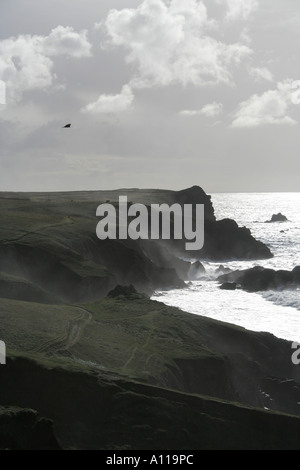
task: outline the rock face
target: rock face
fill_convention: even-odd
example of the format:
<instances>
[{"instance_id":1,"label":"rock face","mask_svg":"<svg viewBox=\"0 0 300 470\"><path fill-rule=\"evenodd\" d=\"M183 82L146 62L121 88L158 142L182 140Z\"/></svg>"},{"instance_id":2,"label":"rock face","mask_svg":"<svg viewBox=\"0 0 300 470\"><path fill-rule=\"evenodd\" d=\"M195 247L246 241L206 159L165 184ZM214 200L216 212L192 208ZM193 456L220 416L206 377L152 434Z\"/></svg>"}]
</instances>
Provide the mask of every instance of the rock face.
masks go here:
<instances>
[{"instance_id":1,"label":"rock face","mask_svg":"<svg viewBox=\"0 0 300 470\"><path fill-rule=\"evenodd\" d=\"M235 221L230 219L224 219L219 221L207 221L205 225L205 243L203 248L199 253L202 257L206 257L213 260L236 259L267 259L273 256L269 248L261 242L256 240L251 234L250 230L245 227L239 227Z\"/></svg>"},{"instance_id":2,"label":"rock face","mask_svg":"<svg viewBox=\"0 0 300 470\"><path fill-rule=\"evenodd\" d=\"M271 220L265 222L265 223L282 222L288 221L287 217L280 213L276 214L273 214Z\"/></svg>"},{"instance_id":3,"label":"rock face","mask_svg":"<svg viewBox=\"0 0 300 470\"><path fill-rule=\"evenodd\" d=\"M244 289L250 292L254 292L268 290L275 290L279 288L296 288L300 286L300 266L295 267L292 271L280 270L276 271L258 266L247 270L237 271L219 276L218 280L222 283L228 283L233 282L240 285Z\"/></svg>"},{"instance_id":4,"label":"rock face","mask_svg":"<svg viewBox=\"0 0 300 470\"><path fill-rule=\"evenodd\" d=\"M231 269L226 267L222 265L220 265L215 271L215 273L220 275L222 274L226 274L232 272L232 270Z\"/></svg>"},{"instance_id":5,"label":"rock face","mask_svg":"<svg viewBox=\"0 0 300 470\"><path fill-rule=\"evenodd\" d=\"M122 297L127 299L136 298L138 297L136 296L140 296L143 294L139 294L133 285L125 286L123 286L117 285L114 289L107 294L107 297L111 298L115 298Z\"/></svg>"},{"instance_id":6,"label":"rock face","mask_svg":"<svg viewBox=\"0 0 300 470\"><path fill-rule=\"evenodd\" d=\"M220 289L225 290L236 290L237 286L238 285L234 282L227 282L223 283L220 287Z\"/></svg>"},{"instance_id":7,"label":"rock face","mask_svg":"<svg viewBox=\"0 0 300 470\"><path fill-rule=\"evenodd\" d=\"M111 201L115 205L121 191L97 192L20 195L0 195L0 320L1 338L8 344L7 365L0 367L0 405L6 408L0 408L0 449L133 449L299 449L300 421L299 414L300 388L300 370L291 362L291 345L268 334L248 332L244 329L196 315L187 314L138 294L160 286L180 285L179 273L184 276L190 266L182 243L172 240L166 245L157 241L139 240L97 240L95 230L98 220L94 214L100 202ZM247 229L238 227L233 220L216 221L210 199L200 187L194 187L184 191L129 190L128 201L144 203L204 203L206 210L205 245L198 257L219 258L270 256L268 248L255 240ZM300 268L296 268L291 275L298 283ZM196 262L195 269L201 271L201 262Z\"/></svg>"},{"instance_id":8,"label":"rock face","mask_svg":"<svg viewBox=\"0 0 300 470\"><path fill-rule=\"evenodd\" d=\"M188 273L188 279L191 280L196 280L206 273L205 267L203 265L200 261L195 261L197 262L192 263L190 269Z\"/></svg>"},{"instance_id":9,"label":"rock face","mask_svg":"<svg viewBox=\"0 0 300 470\"><path fill-rule=\"evenodd\" d=\"M235 259L267 259L273 256L269 248L261 242L256 240L251 234L250 230L245 227L239 227L235 221L231 219L216 220L213 207L210 196L206 195L202 188L194 185L193 187L174 194L174 202L178 202L181 204L204 204L205 210L204 245L202 249L196 252L185 252L185 255L197 257L200 259L220 260ZM175 245L184 251L182 243L174 241Z\"/></svg>"},{"instance_id":10,"label":"rock face","mask_svg":"<svg viewBox=\"0 0 300 470\"><path fill-rule=\"evenodd\" d=\"M150 295L156 288L184 287L184 281L189 279L189 271L195 271L192 277L200 274L200 264L192 266L188 259L200 260L255 259L263 259L272 257L270 250L262 243L254 239L248 229L239 227L234 220L227 219L216 221L211 198L198 185L181 191L153 190L129 190L46 194L11 195L7 193L0 193L0 207L2 222L0 229L0 296L14 300L37 301L45 303L74 302L94 301L104 297L117 285L133 285L138 291ZM198 251L185 251L185 245L188 240L147 240L113 239L99 240L96 235L96 227L99 220L96 216L96 210L99 204L109 201L118 209L119 195L126 195L132 203L153 204L205 204L204 247Z\"/></svg>"},{"instance_id":11,"label":"rock face","mask_svg":"<svg viewBox=\"0 0 300 470\"><path fill-rule=\"evenodd\" d=\"M176 192L174 196L174 200L179 203L183 205L184 204L204 204L205 208L205 220L215 221L216 219L214 214L214 210L213 205L211 201L211 196L207 195L201 187L197 186L192 187L181 191Z\"/></svg>"},{"instance_id":12,"label":"rock face","mask_svg":"<svg viewBox=\"0 0 300 470\"><path fill-rule=\"evenodd\" d=\"M54 435L52 427L53 425L52 421L44 418L40 418L38 413L36 411L29 409L6 407L8 408L0 407L0 450L60 450L60 447Z\"/></svg>"}]
</instances>

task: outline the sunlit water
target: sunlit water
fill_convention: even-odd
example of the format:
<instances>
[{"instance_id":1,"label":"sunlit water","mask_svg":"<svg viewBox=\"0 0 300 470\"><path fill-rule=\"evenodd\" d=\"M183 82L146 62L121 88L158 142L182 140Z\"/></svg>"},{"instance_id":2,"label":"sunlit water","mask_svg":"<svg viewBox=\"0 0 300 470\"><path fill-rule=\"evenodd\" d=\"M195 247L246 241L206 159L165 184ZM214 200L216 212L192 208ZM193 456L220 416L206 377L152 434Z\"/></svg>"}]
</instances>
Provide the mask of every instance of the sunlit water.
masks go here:
<instances>
[{"instance_id":1,"label":"sunlit water","mask_svg":"<svg viewBox=\"0 0 300 470\"><path fill-rule=\"evenodd\" d=\"M300 290L291 290L269 291L258 293L248 293L240 290L232 291L224 291L219 289L219 284L216 280L215 270L221 263L205 262L206 274L200 279L192 282L184 289L178 289L156 292L153 298L191 313L200 315L239 325L254 331L267 331L278 337L293 341L300 341ZM234 219L239 225L248 227L254 237L268 245L274 255L273 259L258 261L229 261L221 264L232 269L244 269L258 265L274 269L291 269L300 264L300 193L263 193L259 194L213 194L212 199L217 219L230 218ZM274 214L280 212L288 218L288 222L276 223L265 223Z\"/></svg>"}]
</instances>

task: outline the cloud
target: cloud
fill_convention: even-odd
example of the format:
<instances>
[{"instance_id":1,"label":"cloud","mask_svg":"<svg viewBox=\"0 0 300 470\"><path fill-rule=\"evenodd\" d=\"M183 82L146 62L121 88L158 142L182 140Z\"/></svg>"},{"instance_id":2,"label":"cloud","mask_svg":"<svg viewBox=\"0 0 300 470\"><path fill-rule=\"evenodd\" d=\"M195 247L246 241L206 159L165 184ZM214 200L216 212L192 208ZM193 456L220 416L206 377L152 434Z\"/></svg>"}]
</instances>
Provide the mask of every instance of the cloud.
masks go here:
<instances>
[{"instance_id":1,"label":"cloud","mask_svg":"<svg viewBox=\"0 0 300 470\"><path fill-rule=\"evenodd\" d=\"M99 96L98 100L89 104L81 110L82 112L92 114L103 114L120 113L125 111L129 109L134 101L134 97L133 93L131 89L128 85L124 85L122 89L120 94L113 95L103 94Z\"/></svg>"},{"instance_id":2,"label":"cloud","mask_svg":"<svg viewBox=\"0 0 300 470\"><path fill-rule=\"evenodd\" d=\"M65 55L76 58L90 57L92 55L91 50L92 47L88 40L87 35L87 30L83 30L78 33L71 27L67 27L59 26L51 31L50 35L46 37L41 41L43 49L45 54L50 56Z\"/></svg>"},{"instance_id":3,"label":"cloud","mask_svg":"<svg viewBox=\"0 0 300 470\"><path fill-rule=\"evenodd\" d=\"M217 0L217 3L221 4L226 6L227 10L226 15L226 19L230 21L235 21L239 19L245 20L255 11L258 6L258 0Z\"/></svg>"},{"instance_id":4,"label":"cloud","mask_svg":"<svg viewBox=\"0 0 300 470\"><path fill-rule=\"evenodd\" d=\"M254 78L255 81L267 81L272 82L274 78L272 72L268 69L264 67L251 67L249 70L250 75Z\"/></svg>"},{"instance_id":5,"label":"cloud","mask_svg":"<svg viewBox=\"0 0 300 470\"><path fill-rule=\"evenodd\" d=\"M138 88L176 84L185 85L191 84L196 86L209 84L232 83L232 74L235 66L252 53L247 45L240 43L227 44L219 41L212 36L217 29L217 22L208 18L207 10L203 2L195 0L172 0L167 3L161 0L143 0L141 4L136 8L117 10L111 10L106 18L105 25L109 43L115 46L125 48L127 63L135 65L135 75L130 83L133 88Z\"/></svg>"},{"instance_id":6,"label":"cloud","mask_svg":"<svg viewBox=\"0 0 300 470\"><path fill-rule=\"evenodd\" d=\"M21 35L0 41L0 79L6 83L7 97L7 102L17 102L21 99L24 92L37 89L47 89L52 85L56 77L53 71L54 64L51 58L53 56L64 55L75 58L89 57L91 54L91 46L87 39L87 32L84 30L78 33L69 27L57 26L48 36L26 35Z\"/></svg>"},{"instance_id":7,"label":"cloud","mask_svg":"<svg viewBox=\"0 0 300 470\"><path fill-rule=\"evenodd\" d=\"M223 109L223 107L222 103L213 102L204 106L204 107L199 110L186 110L180 111L179 115L186 116L190 116L203 115L206 117L210 118L215 117L221 114Z\"/></svg>"},{"instance_id":8,"label":"cloud","mask_svg":"<svg viewBox=\"0 0 300 470\"><path fill-rule=\"evenodd\" d=\"M260 95L255 94L248 99L248 100L241 103L232 123L232 127L237 128L252 128L269 124L285 124L292 125L298 123L293 119L287 115L288 109L292 102L291 89L291 80L287 80L279 83L278 82L277 89L267 91Z\"/></svg>"}]
</instances>

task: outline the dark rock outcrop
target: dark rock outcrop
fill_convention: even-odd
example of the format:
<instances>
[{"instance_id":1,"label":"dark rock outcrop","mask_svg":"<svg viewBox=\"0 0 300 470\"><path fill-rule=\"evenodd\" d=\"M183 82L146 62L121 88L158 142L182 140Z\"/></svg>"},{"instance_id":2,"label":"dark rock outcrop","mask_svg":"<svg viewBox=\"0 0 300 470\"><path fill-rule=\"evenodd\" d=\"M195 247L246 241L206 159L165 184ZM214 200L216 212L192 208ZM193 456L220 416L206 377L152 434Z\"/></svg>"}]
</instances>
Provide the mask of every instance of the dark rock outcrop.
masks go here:
<instances>
[{"instance_id":1,"label":"dark rock outcrop","mask_svg":"<svg viewBox=\"0 0 300 470\"><path fill-rule=\"evenodd\" d=\"M202 275L206 273L205 267L203 265L200 261L195 261L197 262L192 263L190 267L190 269L188 273L188 279L191 280L195 280L199 279Z\"/></svg>"},{"instance_id":2,"label":"dark rock outcrop","mask_svg":"<svg viewBox=\"0 0 300 470\"><path fill-rule=\"evenodd\" d=\"M206 195L202 188L194 185L193 187L176 193L174 195L173 201L182 204L204 204L205 209L204 216L205 220L204 229L204 245L202 249L198 251L186 251L183 244L188 240L179 241L172 240L173 244L182 252L187 256L196 257L199 259L221 260L234 259L267 259L273 256L269 248L261 242L256 240L251 234L250 230L245 227L239 227L235 221L231 219L216 220L213 207L210 196Z\"/></svg>"},{"instance_id":3,"label":"dark rock outcrop","mask_svg":"<svg viewBox=\"0 0 300 470\"><path fill-rule=\"evenodd\" d=\"M31 409L27 409L7 407L0 407L0 450L59 450L61 449L53 432L53 423L50 419L40 418L38 413Z\"/></svg>"},{"instance_id":4,"label":"dark rock outcrop","mask_svg":"<svg viewBox=\"0 0 300 470\"><path fill-rule=\"evenodd\" d=\"M227 282L223 283L220 287L220 289L225 290L236 290L237 286L238 285L234 282Z\"/></svg>"},{"instance_id":5,"label":"dark rock outcrop","mask_svg":"<svg viewBox=\"0 0 300 470\"><path fill-rule=\"evenodd\" d=\"M180 203L181 205L188 204L204 204L204 208L205 220L216 221L213 205L211 201L211 196L207 195L201 187L197 186L193 186L193 187L183 190L176 192L174 196L174 202Z\"/></svg>"},{"instance_id":6,"label":"dark rock outcrop","mask_svg":"<svg viewBox=\"0 0 300 470\"><path fill-rule=\"evenodd\" d=\"M300 285L300 266L297 266L292 270L293 280L296 284Z\"/></svg>"},{"instance_id":7,"label":"dark rock outcrop","mask_svg":"<svg viewBox=\"0 0 300 470\"><path fill-rule=\"evenodd\" d=\"M259 266L245 270L237 271L219 276L218 280L222 283L228 283L233 282L240 285L244 289L250 292L290 288L296 288L300 286L300 267L298 266L291 271L267 269Z\"/></svg>"},{"instance_id":8,"label":"dark rock outcrop","mask_svg":"<svg viewBox=\"0 0 300 470\"><path fill-rule=\"evenodd\" d=\"M205 241L203 249L199 253L201 257L206 257L213 260L236 259L267 259L273 257L273 256L269 248L261 242L256 240L251 234L250 230L245 227L239 227L235 221L230 219L225 219L215 222L207 221L205 225Z\"/></svg>"},{"instance_id":9,"label":"dark rock outcrop","mask_svg":"<svg viewBox=\"0 0 300 470\"><path fill-rule=\"evenodd\" d=\"M135 289L133 285L125 286L118 285L106 295L110 298L115 298L122 297L130 300L131 299L135 299L139 297L140 296L144 297L144 295L138 293L136 289Z\"/></svg>"},{"instance_id":10,"label":"dark rock outcrop","mask_svg":"<svg viewBox=\"0 0 300 470\"><path fill-rule=\"evenodd\" d=\"M222 265L220 265L215 271L215 273L220 275L222 274L226 274L232 272L232 270L231 269L226 267Z\"/></svg>"},{"instance_id":11,"label":"dark rock outcrop","mask_svg":"<svg viewBox=\"0 0 300 470\"><path fill-rule=\"evenodd\" d=\"M287 217L280 213L276 214L273 214L270 220L266 221L265 222L265 223L282 222L288 221Z\"/></svg>"}]
</instances>

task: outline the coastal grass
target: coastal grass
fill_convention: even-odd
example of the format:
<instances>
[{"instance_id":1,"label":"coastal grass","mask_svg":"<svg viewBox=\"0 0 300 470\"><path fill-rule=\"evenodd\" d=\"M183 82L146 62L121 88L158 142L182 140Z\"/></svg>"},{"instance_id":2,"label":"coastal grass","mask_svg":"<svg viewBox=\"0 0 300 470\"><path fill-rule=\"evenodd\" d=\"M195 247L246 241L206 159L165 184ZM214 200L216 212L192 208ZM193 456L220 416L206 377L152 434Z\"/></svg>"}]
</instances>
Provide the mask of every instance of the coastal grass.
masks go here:
<instances>
[{"instance_id":1,"label":"coastal grass","mask_svg":"<svg viewBox=\"0 0 300 470\"><path fill-rule=\"evenodd\" d=\"M171 203L175 194L171 191L133 189L129 190L64 193L0 193L0 207L2 219L0 230L0 339L6 342L9 363L0 369L0 405L32 408L55 421L55 432L64 448L133 449L299 448L300 423L298 418L278 414L278 410L297 415L300 376L290 360L290 345L267 334L250 332L236 326L216 321L196 315L185 313L140 294L105 296L117 283L128 284L133 280L152 291L164 277L157 277L163 269L162 265L156 266L151 259L160 257L159 251L144 250L138 245L136 249L119 241L99 245L95 232L97 222L96 209L100 203L107 202L118 205L118 195L127 194L129 202L152 203ZM262 393L268 385L271 389L268 401ZM274 408L264 412L264 407Z\"/></svg>"}]
</instances>

